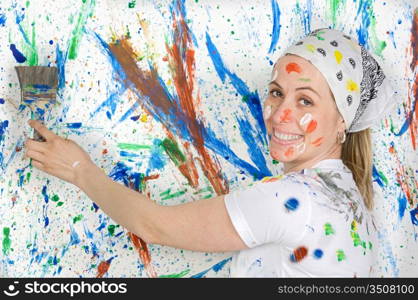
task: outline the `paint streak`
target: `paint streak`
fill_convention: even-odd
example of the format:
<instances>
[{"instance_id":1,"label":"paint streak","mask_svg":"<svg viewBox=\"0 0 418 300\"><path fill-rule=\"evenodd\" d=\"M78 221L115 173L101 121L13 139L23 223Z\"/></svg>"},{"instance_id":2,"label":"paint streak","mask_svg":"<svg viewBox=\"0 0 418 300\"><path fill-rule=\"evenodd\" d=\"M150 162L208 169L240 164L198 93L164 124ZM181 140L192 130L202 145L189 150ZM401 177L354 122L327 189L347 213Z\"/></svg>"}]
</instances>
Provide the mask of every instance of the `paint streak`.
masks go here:
<instances>
[{"instance_id":1,"label":"paint streak","mask_svg":"<svg viewBox=\"0 0 418 300\"><path fill-rule=\"evenodd\" d=\"M3 230L3 234L2 249L3 255L8 255L11 249L10 229L9 227L8 227L4 227Z\"/></svg>"},{"instance_id":2,"label":"paint streak","mask_svg":"<svg viewBox=\"0 0 418 300\"><path fill-rule=\"evenodd\" d=\"M335 28L336 23L337 19L337 16L341 10L342 5L346 6L345 5L345 0L327 0L329 9L330 18L332 22L332 28Z\"/></svg>"},{"instance_id":3,"label":"paint streak","mask_svg":"<svg viewBox=\"0 0 418 300\"><path fill-rule=\"evenodd\" d=\"M372 173L373 179L380 187L384 187L387 186L388 182L388 181L384 174L380 171L379 172L374 164L373 166Z\"/></svg>"},{"instance_id":4,"label":"paint streak","mask_svg":"<svg viewBox=\"0 0 418 300\"><path fill-rule=\"evenodd\" d=\"M292 113L291 109L285 109L283 112L283 114L280 119L281 122L290 122L291 120L291 113Z\"/></svg>"},{"instance_id":5,"label":"paint streak","mask_svg":"<svg viewBox=\"0 0 418 300\"><path fill-rule=\"evenodd\" d=\"M271 33L272 38L269 50L268 52L269 54L274 52L280 36L281 25L280 24L280 16L281 14L279 6L276 0L271 0L272 9L273 15L273 24L272 35Z\"/></svg>"},{"instance_id":6,"label":"paint streak","mask_svg":"<svg viewBox=\"0 0 418 300\"><path fill-rule=\"evenodd\" d=\"M78 52L84 31L84 28L88 18L92 16L95 5L95 0L84 0L78 17L77 23L74 29L73 29L68 52L68 59L72 60L77 58Z\"/></svg>"},{"instance_id":7,"label":"paint streak","mask_svg":"<svg viewBox=\"0 0 418 300\"><path fill-rule=\"evenodd\" d=\"M350 234L353 241L353 246L356 247L361 246L363 250L363 255L367 254L366 253L367 248L368 246L371 251L372 247L372 243L370 242L367 243L364 239L363 241L360 236L357 231L358 231L358 225L356 221L354 219L351 224L351 229Z\"/></svg>"},{"instance_id":8,"label":"paint streak","mask_svg":"<svg viewBox=\"0 0 418 300\"><path fill-rule=\"evenodd\" d=\"M308 250L306 247L302 246L303 247L299 247L293 251L293 252L290 256L290 260L293 262L297 263L304 259L307 255L308 254Z\"/></svg>"},{"instance_id":9,"label":"paint streak","mask_svg":"<svg viewBox=\"0 0 418 300\"><path fill-rule=\"evenodd\" d=\"M321 137L317 139L310 144L315 145L313 146L318 147L322 144L323 138L324 137Z\"/></svg>"},{"instance_id":10,"label":"paint streak","mask_svg":"<svg viewBox=\"0 0 418 300\"><path fill-rule=\"evenodd\" d=\"M3 26L4 27L6 23L6 21L7 19L5 14L0 14L0 26Z\"/></svg>"},{"instance_id":11,"label":"paint streak","mask_svg":"<svg viewBox=\"0 0 418 300\"><path fill-rule=\"evenodd\" d=\"M317 121L315 120L311 120L308 125L306 130L306 134L307 132L308 134L313 132L317 127Z\"/></svg>"},{"instance_id":12,"label":"paint streak","mask_svg":"<svg viewBox=\"0 0 418 300\"><path fill-rule=\"evenodd\" d=\"M276 176L268 176L264 177L261 181L263 183L274 182L282 179L283 177L283 175L278 175Z\"/></svg>"},{"instance_id":13,"label":"paint streak","mask_svg":"<svg viewBox=\"0 0 418 300\"><path fill-rule=\"evenodd\" d=\"M289 157L293 155L294 153L294 148L293 146L291 147L286 151L284 155L287 157Z\"/></svg>"},{"instance_id":14,"label":"paint streak","mask_svg":"<svg viewBox=\"0 0 418 300\"><path fill-rule=\"evenodd\" d=\"M296 73L300 73L302 72L302 68L296 63L292 62L293 63L289 63L286 65L286 69L287 73L296 72Z\"/></svg>"},{"instance_id":15,"label":"paint streak","mask_svg":"<svg viewBox=\"0 0 418 300\"><path fill-rule=\"evenodd\" d=\"M159 278L181 278L188 274L190 271L190 269L187 269L179 273L166 275L160 275Z\"/></svg>"},{"instance_id":16,"label":"paint streak","mask_svg":"<svg viewBox=\"0 0 418 300\"><path fill-rule=\"evenodd\" d=\"M224 268L226 264L232 260L232 257L225 259L217 263L211 267L195 275L191 276L191 278L201 278L205 275L210 271L218 272Z\"/></svg>"},{"instance_id":17,"label":"paint streak","mask_svg":"<svg viewBox=\"0 0 418 300\"><path fill-rule=\"evenodd\" d=\"M114 257L111 258L105 261L100 262L100 264L98 265L96 278L101 278L108 272L111 263L114 258Z\"/></svg>"},{"instance_id":18,"label":"paint streak","mask_svg":"<svg viewBox=\"0 0 418 300\"><path fill-rule=\"evenodd\" d=\"M144 265L149 277L153 278L157 278L157 274L154 268L151 264L151 257L146 243L140 238L134 234L129 232L128 235L130 238L135 247L138 252L140 258Z\"/></svg>"},{"instance_id":19,"label":"paint streak","mask_svg":"<svg viewBox=\"0 0 418 300\"><path fill-rule=\"evenodd\" d=\"M298 81L306 82L310 82L312 80L308 78L299 78Z\"/></svg>"},{"instance_id":20,"label":"paint streak","mask_svg":"<svg viewBox=\"0 0 418 300\"><path fill-rule=\"evenodd\" d=\"M302 9L300 6L300 2L301 1L297 0L295 8L296 12L300 17L301 23L303 24L304 30L305 35L308 35L311 31L312 7L312 0L309 0L305 1L306 5L306 8Z\"/></svg>"},{"instance_id":21,"label":"paint streak","mask_svg":"<svg viewBox=\"0 0 418 300\"><path fill-rule=\"evenodd\" d=\"M24 19L24 15L19 16L17 12L15 12L16 14L16 23L18 26L20 33L21 33L25 43L23 45L23 51L25 54L26 59L27 57L27 64L30 66L37 66L38 64L38 52L36 44L36 37L35 22L32 22L30 26L31 26L31 35L29 39L29 35L28 30L24 30L24 29L21 23Z\"/></svg>"},{"instance_id":22,"label":"paint streak","mask_svg":"<svg viewBox=\"0 0 418 300\"><path fill-rule=\"evenodd\" d=\"M416 208L411 210L410 213L411 220L412 224L418 226L418 204Z\"/></svg>"},{"instance_id":23,"label":"paint streak","mask_svg":"<svg viewBox=\"0 0 418 300\"><path fill-rule=\"evenodd\" d=\"M11 44L10 46L10 50L11 50L13 55L15 59L18 63L22 63L26 61L27 60L25 56L17 49L15 44Z\"/></svg>"}]
</instances>

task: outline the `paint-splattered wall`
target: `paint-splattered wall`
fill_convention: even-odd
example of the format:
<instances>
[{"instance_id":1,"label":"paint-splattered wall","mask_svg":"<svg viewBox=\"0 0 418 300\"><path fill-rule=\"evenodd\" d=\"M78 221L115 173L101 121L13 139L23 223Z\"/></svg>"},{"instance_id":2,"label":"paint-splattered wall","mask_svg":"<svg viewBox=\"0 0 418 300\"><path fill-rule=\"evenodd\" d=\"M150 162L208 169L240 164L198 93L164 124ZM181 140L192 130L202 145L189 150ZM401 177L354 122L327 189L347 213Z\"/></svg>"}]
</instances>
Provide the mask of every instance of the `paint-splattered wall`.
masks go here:
<instances>
[{"instance_id":1,"label":"paint-splattered wall","mask_svg":"<svg viewBox=\"0 0 418 300\"><path fill-rule=\"evenodd\" d=\"M73 186L37 171L23 157L22 145L30 131L26 122L31 116L30 108L20 105L19 87L14 65L58 66L59 73L58 104L46 116L46 124L60 135L70 137L82 145L111 178L149 196L160 204L169 205L210 197L243 187L265 175L280 173L281 166L269 158L261 109L273 63L287 46L315 28L334 27L354 36L382 61L402 101L388 118L374 129L374 182L382 197L377 200L376 217L379 230L379 259L375 267L376 276L418 276L418 191L417 127L418 123L418 18L418 1L324 0L207 1L83 0L34 1L1 0L0 8L0 199L1 276L47 276L178 277L229 276L230 253L218 254L192 252L155 245L147 245L113 222L81 192Z\"/></svg>"}]
</instances>

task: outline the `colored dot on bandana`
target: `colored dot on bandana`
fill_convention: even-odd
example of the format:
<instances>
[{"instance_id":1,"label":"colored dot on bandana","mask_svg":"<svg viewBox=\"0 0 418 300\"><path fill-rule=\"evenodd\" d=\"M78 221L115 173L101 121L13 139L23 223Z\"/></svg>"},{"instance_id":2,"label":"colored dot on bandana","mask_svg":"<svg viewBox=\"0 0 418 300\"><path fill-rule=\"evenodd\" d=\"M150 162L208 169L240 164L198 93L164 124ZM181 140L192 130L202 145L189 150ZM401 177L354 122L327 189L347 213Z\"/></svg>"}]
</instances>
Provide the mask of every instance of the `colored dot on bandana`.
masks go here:
<instances>
[{"instance_id":1,"label":"colored dot on bandana","mask_svg":"<svg viewBox=\"0 0 418 300\"><path fill-rule=\"evenodd\" d=\"M338 64L340 64L342 60L343 56L341 52L337 50L335 50L334 53L335 58Z\"/></svg>"},{"instance_id":2,"label":"colored dot on bandana","mask_svg":"<svg viewBox=\"0 0 418 300\"><path fill-rule=\"evenodd\" d=\"M315 52L316 48L315 46L311 44L308 44L305 46L307 50L313 53Z\"/></svg>"},{"instance_id":3,"label":"colored dot on bandana","mask_svg":"<svg viewBox=\"0 0 418 300\"><path fill-rule=\"evenodd\" d=\"M348 81L347 79L346 87L348 91L358 91L359 89L357 83L350 79Z\"/></svg>"},{"instance_id":4,"label":"colored dot on bandana","mask_svg":"<svg viewBox=\"0 0 418 300\"><path fill-rule=\"evenodd\" d=\"M299 203L298 199L294 198L289 198L285 203L285 205L286 209L290 211L294 211L298 208L299 204Z\"/></svg>"},{"instance_id":5,"label":"colored dot on bandana","mask_svg":"<svg viewBox=\"0 0 418 300\"><path fill-rule=\"evenodd\" d=\"M290 260L293 262L299 262L306 257L308 253L308 249L306 247L302 246L294 250L292 254L290 256Z\"/></svg>"},{"instance_id":6,"label":"colored dot on bandana","mask_svg":"<svg viewBox=\"0 0 418 300\"><path fill-rule=\"evenodd\" d=\"M323 254L323 251L320 249L316 249L313 254L316 259L318 259L322 258Z\"/></svg>"}]
</instances>

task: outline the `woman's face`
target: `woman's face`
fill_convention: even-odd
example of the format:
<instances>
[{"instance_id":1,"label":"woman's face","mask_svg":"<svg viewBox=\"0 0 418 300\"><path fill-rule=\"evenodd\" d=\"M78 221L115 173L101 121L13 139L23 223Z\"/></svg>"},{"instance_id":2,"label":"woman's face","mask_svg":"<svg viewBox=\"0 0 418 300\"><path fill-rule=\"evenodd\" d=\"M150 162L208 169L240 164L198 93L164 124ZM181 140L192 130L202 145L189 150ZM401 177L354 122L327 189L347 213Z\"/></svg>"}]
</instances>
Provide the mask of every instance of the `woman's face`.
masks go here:
<instances>
[{"instance_id":1,"label":"woman's face","mask_svg":"<svg viewBox=\"0 0 418 300\"><path fill-rule=\"evenodd\" d=\"M275 65L271 81L269 85L269 94L264 104L264 117L270 138L270 154L275 159L288 164L303 164L310 161L314 162L320 160L328 158L342 147L337 142L337 133L345 129L343 120L338 111L327 82L321 73L308 61L298 56L288 55L279 59Z\"/></svg>"}]
</instances>

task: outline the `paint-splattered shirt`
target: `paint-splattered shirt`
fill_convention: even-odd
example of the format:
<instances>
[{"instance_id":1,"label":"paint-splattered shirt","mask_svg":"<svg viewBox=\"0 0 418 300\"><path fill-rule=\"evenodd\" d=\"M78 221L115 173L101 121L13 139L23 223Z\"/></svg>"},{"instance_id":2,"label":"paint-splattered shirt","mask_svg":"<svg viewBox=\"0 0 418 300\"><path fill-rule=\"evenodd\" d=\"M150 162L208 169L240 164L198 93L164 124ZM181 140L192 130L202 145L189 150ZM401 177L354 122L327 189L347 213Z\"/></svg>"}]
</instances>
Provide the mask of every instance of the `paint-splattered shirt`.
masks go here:
<instances>
[{"instance_id":1,"label":"paint-splattered shirt","mask_svg":"<svg viewBox=\"0 0 418 300\"><path fill-rule=\"evenodd\" d=\"M353 179L351 171L338 159L326 159L311 168L281 176L264 178L246 190L232 192L225 197L226 207L233 224L239 235L249 248L236 253L232 258L231 277L369 277L374 260L376 229L371 215L367 209Z\"/></svg>"}]
</instances>

